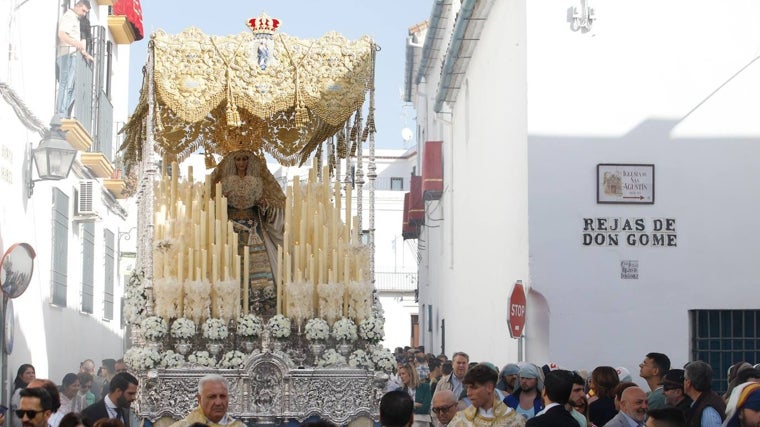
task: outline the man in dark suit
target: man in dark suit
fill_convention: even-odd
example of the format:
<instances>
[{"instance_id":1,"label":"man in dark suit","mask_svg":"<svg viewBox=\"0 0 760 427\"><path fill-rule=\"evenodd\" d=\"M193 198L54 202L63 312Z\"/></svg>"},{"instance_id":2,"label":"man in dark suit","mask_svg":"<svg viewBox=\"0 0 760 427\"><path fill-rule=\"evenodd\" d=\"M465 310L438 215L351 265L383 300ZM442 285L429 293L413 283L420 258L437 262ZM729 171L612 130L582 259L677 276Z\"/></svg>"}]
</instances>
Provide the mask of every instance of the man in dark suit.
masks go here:
<instances>
[{"instance_id":1,"label":"man in dark suit","mask_svg":"<svg viewBox=\"0 0 760 427\"><path fill-rule=\"evenodd\" d=\"M126 372L122 372L115 375L111 380L109 384L109 393L102 399L82 410L82 415L94 424L97 421L101 419L118 419L124 423L126 427L129 427L129 414L131 403L136 399L138 380L132 375Z\"/></svg>"},{"instance_id":2,"label":"man in dark suit","mask_svg":"<svg viewBox=\"0 0 760 427\"><path fill-rule=\"evenodd\" d=\"M548 373L545 378L542 396L544 403L544 409L539 415L527 420L526 427L579 427L578 423L572 416L567 408L573 386L573 375L570 371L562 370L553 370Z\"/></svg>"}]
</instances>

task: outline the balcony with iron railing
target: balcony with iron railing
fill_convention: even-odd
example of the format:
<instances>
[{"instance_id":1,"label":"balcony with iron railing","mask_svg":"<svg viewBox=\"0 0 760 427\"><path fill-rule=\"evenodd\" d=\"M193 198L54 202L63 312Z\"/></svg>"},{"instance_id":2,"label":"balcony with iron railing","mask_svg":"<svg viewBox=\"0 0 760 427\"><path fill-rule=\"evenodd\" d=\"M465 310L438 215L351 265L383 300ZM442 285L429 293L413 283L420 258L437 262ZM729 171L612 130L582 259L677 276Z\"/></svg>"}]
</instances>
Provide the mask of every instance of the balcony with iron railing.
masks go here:
<instances>
[{"instance_id":1,"label":"balcony with iron railing","mask_svg":"<svg viewBox=\"0 0 760 427\"><path fill-rule=\"evenodd\" d=\"M62 128L67 131L67 140L76 148L81 151L80 160L96 177L108 180L118 179L113 165L114 157L114 118L113 107L110 97L110 75L111 43L106 40L106 29L101 26L92 26L91 31L93 36L88 42L88 51L94 60L89 61L81 55L76 55L73 106L70 117L61 120ZM112 182L107 187L118 198L121 192L114 190L122 187L124 183Z\"/></svg>"},{"instance_id":2,"label":"balcony with iron railing","mask_svg":"<svg viewBox=\"0 0 760 427\"><path fill-rule=\"evenodd\" d=\"M417 272L375 272L375 287L378 293L404 294L413 295L417 289Z\"/></svg>"}]
</instances>

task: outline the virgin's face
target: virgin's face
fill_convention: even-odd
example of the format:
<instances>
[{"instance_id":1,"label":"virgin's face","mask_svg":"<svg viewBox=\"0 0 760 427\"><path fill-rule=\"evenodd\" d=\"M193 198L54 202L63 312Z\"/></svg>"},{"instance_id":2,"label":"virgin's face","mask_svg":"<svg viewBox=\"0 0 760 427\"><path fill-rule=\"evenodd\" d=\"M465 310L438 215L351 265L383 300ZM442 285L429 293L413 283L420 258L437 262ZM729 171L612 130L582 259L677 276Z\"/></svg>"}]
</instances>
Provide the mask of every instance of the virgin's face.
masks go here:
<instances>
[{"instance_id":1,"label":"virgin's face","mask_svg":"<svg viewBox=\"0 0 760 427\"><path fill-rule=\"evenodd\" d=\"M249 159L248 161L248 157L244 156L239 156L235 158L235 163L236 169L238 172L243 171L243 172L247 170Z\"/></svg>"}]
</instances>

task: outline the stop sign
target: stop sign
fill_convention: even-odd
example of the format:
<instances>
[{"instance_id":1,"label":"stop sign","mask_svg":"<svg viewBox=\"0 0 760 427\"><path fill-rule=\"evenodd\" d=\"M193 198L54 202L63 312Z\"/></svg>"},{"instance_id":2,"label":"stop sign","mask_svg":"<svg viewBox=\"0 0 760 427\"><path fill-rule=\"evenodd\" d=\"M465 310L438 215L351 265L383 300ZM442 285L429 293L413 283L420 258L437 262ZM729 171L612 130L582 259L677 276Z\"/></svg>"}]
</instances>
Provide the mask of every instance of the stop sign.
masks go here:
<instances>
[{"instance_id":1,"label":"stop sign","mask_svg":"<svg viewBox=\"0 0 760 427\"><path fill-rule=\"evenodd\" d=\"M522 282L518 280L515 284L509 299L509 310L508 321L510 336L513 338L518 338L523 336L526 317L526 298Z\"/></svg>"}]
</instances>

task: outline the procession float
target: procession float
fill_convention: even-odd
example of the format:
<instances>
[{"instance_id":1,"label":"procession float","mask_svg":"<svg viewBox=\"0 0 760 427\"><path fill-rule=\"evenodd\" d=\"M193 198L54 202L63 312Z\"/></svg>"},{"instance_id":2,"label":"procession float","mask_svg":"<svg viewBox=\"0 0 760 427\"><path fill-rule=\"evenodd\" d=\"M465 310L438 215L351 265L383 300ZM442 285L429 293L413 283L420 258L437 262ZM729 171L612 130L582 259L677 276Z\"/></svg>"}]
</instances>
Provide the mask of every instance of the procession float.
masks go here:
<instances>
[{"instance_id":1,"label":"procession float","mask_svg":"<svg viewBox=\"0 0 760 427\"><path fill-rule=\"evenodd\" d=\"M230 384L230 414L251 425L301 422L313 416L339 424L377 420L378 402L395 361L389 350L381 347L384 319L373 288L374 205L374 69L377 46L368 36L352 41L333 31L318 39L301 39L278 32L279 20L264 15L248 20L249 31L227 36L210 36L193 27L173 36L157 30L151 37L139 103L123 131L125 138L121 149L126 169L137 173L138 229L137 269L127 285L124 311L132 344L124 359L140 380L140 393L135 406L140 417L161 426L182 418L194 408L198 379L211 372L225 376ZM279 182L266 167L265 154L285 166L311 165L307 176ZM207 172L180 174L178 164L198 151L205 154ZM368 227L363 226L365 167L369 194Z\"/></svg>"}]
</instances>

